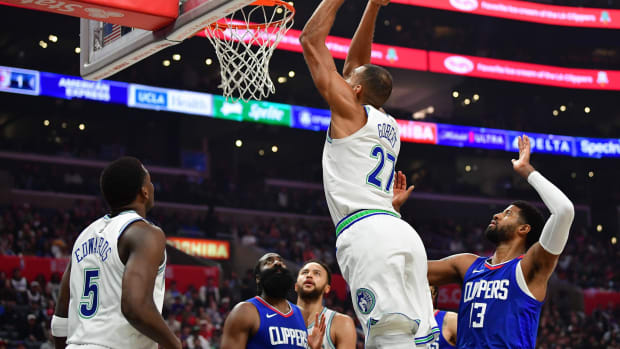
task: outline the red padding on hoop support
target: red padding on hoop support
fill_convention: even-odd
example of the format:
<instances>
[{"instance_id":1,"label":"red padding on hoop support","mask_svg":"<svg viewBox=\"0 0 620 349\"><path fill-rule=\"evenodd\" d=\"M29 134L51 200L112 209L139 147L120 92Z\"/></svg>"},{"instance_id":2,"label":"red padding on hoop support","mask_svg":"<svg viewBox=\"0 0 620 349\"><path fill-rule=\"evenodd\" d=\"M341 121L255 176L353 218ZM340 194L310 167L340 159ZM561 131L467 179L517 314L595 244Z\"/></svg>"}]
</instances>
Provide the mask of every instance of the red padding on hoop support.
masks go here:
<instances>
[{"instance_id":1,"label":"red padding on hoop support","mask_svg":"<svg viewBox=\"0 0 620 349\"><path fill-rule=\"evenodd\" d=\"M86 18L131 27L144 29L153 31L162 28L171 23L178 17L178 0L64 0L2 0L2 4L72 16Z\"/></svg>"}]
</instances>

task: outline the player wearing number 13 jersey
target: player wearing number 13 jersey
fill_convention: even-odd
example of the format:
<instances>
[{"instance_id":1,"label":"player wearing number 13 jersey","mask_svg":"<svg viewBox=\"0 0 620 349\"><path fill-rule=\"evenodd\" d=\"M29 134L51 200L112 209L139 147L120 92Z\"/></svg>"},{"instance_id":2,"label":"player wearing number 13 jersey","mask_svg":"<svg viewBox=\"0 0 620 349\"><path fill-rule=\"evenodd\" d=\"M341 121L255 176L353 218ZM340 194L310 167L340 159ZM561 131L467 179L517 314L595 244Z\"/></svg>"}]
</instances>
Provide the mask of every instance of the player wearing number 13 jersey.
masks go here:
<instances>
[{"instance_id":1,"label":"player wearing number 13 jersey","mask_svg":"<svg viewBox=\"0 0 620 349\"><path fill-rule=\"evenodd\" d=\"M543 218L536 208L522 201L513 202L503 212L495 214L486 230L486 237L497 246L492 257L480 257L470 254L459 254L436 261L429 261L429 282L435 286L455 282L463 282L458 317L457 348L514 348L527 349L535 347L540 310L545 296L548 282L567 240L574 215L573 204L559 189L537 172L529 162L531 149L529 137L518 138L520 159L512 161L514 170L528 181L538 193L552 214L543 226Z\"/></svg>"},{"instance_id":2,"label":"player wearing number 13 jersey","mask_svg":"<svg viewBox=\"0 0 620 349\"><path fill-rule=\"evenodd\" d=\"M433 341L438 333L427 278L426 252L418 233L403 220L393 206L394 184L400 180L400 174L396 176L395 167L400 148L400 135L398 123L381 108L391 94L392 78L387 70L369 63L372 40L376 18L381 7L388 4L389 0L369 0L362 18L354 36L345 62L342 77L338 72L325 40L333 24L338 10L345 0L323 0L305 26L300 39L305 59L317 89L330 106L331 118L323 153L323 181L328 206L337 233L336 256L343 275L351 290L351 295L356 314L365 332L365 348L410 348L414 343L421 346Z\"/></svg>"},{"instance_id":3,"label":"player wearing number 13 jersey","mask_svg":"<svg viewBox=\"0 0 620 349\"><path fill-rule=\"evenodd\" d=\"M154 189L148 172L136 158L125 157L114 161L103 170L101 177L101 190L111 213L95 221L80 233L71 251L70 263L63 276L59 298L52 324L52 331L56 341L56 347L64 347L65 340L70 349L112 348L155 349L159 345L164 348L181 348L181 343L168 328L161 315L164 294L166 257L165 250L165 236L162 230L145 220L146 212L152 208L154 201Z\"/></svg>"}]
</instances>

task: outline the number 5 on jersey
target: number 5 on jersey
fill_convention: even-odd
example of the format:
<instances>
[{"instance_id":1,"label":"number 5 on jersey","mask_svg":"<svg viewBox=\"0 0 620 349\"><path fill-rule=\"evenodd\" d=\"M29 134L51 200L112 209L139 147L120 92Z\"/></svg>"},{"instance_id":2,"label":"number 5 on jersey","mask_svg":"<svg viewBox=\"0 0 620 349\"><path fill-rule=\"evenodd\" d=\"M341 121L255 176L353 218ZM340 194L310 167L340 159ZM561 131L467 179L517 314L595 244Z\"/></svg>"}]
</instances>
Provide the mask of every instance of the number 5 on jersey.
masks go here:
<instances>
[{"instance_id":1,"label":"number 5 on jersey","mask_svg":"<svg viewBox=\"0 0 620 349\"><path fill-rule=\"evenodd\" d=\"M396 159L395 155L389 152L384 150L380 145L375 145L372 149L370 155L371 158L377 159L377 164L373 170L367 175L367 184L371 185L386 192L390 192L394 177L395 171L394 172ZM389 174L388 180L385 184L385 189L382 185L383 183L381 179L383 174L383 169L386 161L386 157L388 162L391 162L391 168Z\"/></svg>"},{"instance_id":2,"label":"number 5 on jersey","mask_svg":"<svg viewBox=\"0 0 620 349\"><path fill-rule=\"evenodd\" d=\"M81 317L86 318L91 318L97 313L98 305L98 292L99 268L86 268L84 271L84 286L83 293L81 297L82 300L79 305L79 313Z\"/></svg>"}]
</instances>

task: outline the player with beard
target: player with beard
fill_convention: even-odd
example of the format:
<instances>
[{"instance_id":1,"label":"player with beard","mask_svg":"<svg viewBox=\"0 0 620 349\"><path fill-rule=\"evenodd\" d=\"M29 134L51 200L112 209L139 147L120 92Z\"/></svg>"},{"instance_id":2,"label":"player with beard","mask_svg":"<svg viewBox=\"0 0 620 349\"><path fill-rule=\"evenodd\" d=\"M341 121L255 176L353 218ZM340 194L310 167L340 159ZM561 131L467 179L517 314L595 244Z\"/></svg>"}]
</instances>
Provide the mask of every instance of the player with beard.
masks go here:
<instances>
[{"instance_id":1,"label":"player with beard","mask_svg":"<svg viewBox=\"0 0 620 349\"><path fill-rule=\"evenodd\" d=\"M457 348L535 348L540 311L546 294L548 281L556 266L560 255L565 246L574 216L574 205L558 188L536 171L530 163L530 139L526 136L518 138L519 160L512 160L514 170L534 187L551 213L543 228L543 216L532 206L522 201L513 202L502 212L495 214L485 232L487 238L496 245L495 253L490 257L482 257L471 254L459 254L428 263L429 284L438 286L457 282L462 283L462 292L458 315Z\"/></svg>"},{"instance_id":2,"label":"player with beard","mask_svg":"<svg viewBox=\"0 0 620 349\"><path fill-rule=\"evenodd\" d=\"M331 287L331 271L326 264L318 260L310 260L303 265L299 272L295 288L298 295L297 301L297 305L301 310L309 333L313 333L314 323L313 314L320 313L326 317L326 329L322 344L323 349L336 349L350 348L352 349L356 347L357 335L353 319L347 315L339 313L333 310L329 309L323 305L323 296L329 294Z\"/></svg>"},{"instance_id":3,"label":"player with beard","mask_svg":"<svg viewBox=\"0 0 620 349\"><path fill-rule=\"evenodd\" d=\"M286 299L294 284L294 275L286 266L281 256L275 253L267 253L259 259L254 269L257 283L257 296L236 305L227 317L224 326L221 349L235 349L244 348L251 349L274 348L306 348L319 349L326 327L324 314L319 320L319 313L315 315L315 320L318 324L318 331L313 335L308 336L303 316L300 309Z\"/></svg>"}]
</instances>

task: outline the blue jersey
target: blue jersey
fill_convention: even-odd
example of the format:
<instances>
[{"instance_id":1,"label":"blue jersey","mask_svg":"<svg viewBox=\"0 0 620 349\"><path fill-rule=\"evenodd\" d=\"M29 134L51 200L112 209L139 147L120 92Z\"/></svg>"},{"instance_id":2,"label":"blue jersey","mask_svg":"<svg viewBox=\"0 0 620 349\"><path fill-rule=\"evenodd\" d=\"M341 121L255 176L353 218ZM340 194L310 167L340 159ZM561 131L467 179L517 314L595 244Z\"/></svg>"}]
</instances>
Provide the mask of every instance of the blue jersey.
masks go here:
<instances>
[{"instance_id":1,"label":"blue jersey","mask_svg":"<svg viewBox=\"0 0 620 349\"><path fill-rule=\"evenodd\" d=\"M257 296L246 301L251 303L257 308L260 319L260 327L256 334L249 339L246 347L247 349L284 348L290 349L307 348L307 329L301 311L296 305L289 303L291 310L285 315L270 305L264 300Z\"/></svg>"},{"instance_id":2,"label":"blue jersey","mask_svg":"<svg viewBox=\"0 0 620 349\"><path fill-rule=\"evenodd\" d=\"M430 343L430 349L451 349L456 347L447 342L444 336L443 329L443 323L446 313L445 311L435 310L435 317L437 325L440 330L438 338L434 342Z\"/></svg>"},{"instance_id":3,"label":"blue jersey","mask_svg":"<svg viewBox=\"0 0 620 349\"><path fill-rule=\"evenodd\" d=\"M522 349L535 348L540 312L543 303L526 294L517 283L516 274L516 268L522 256L498 265L490 265L487 257L479 257L470 267L465 274L458 315L457 348L518 348Z\"/></svg>"}]
</instances>

